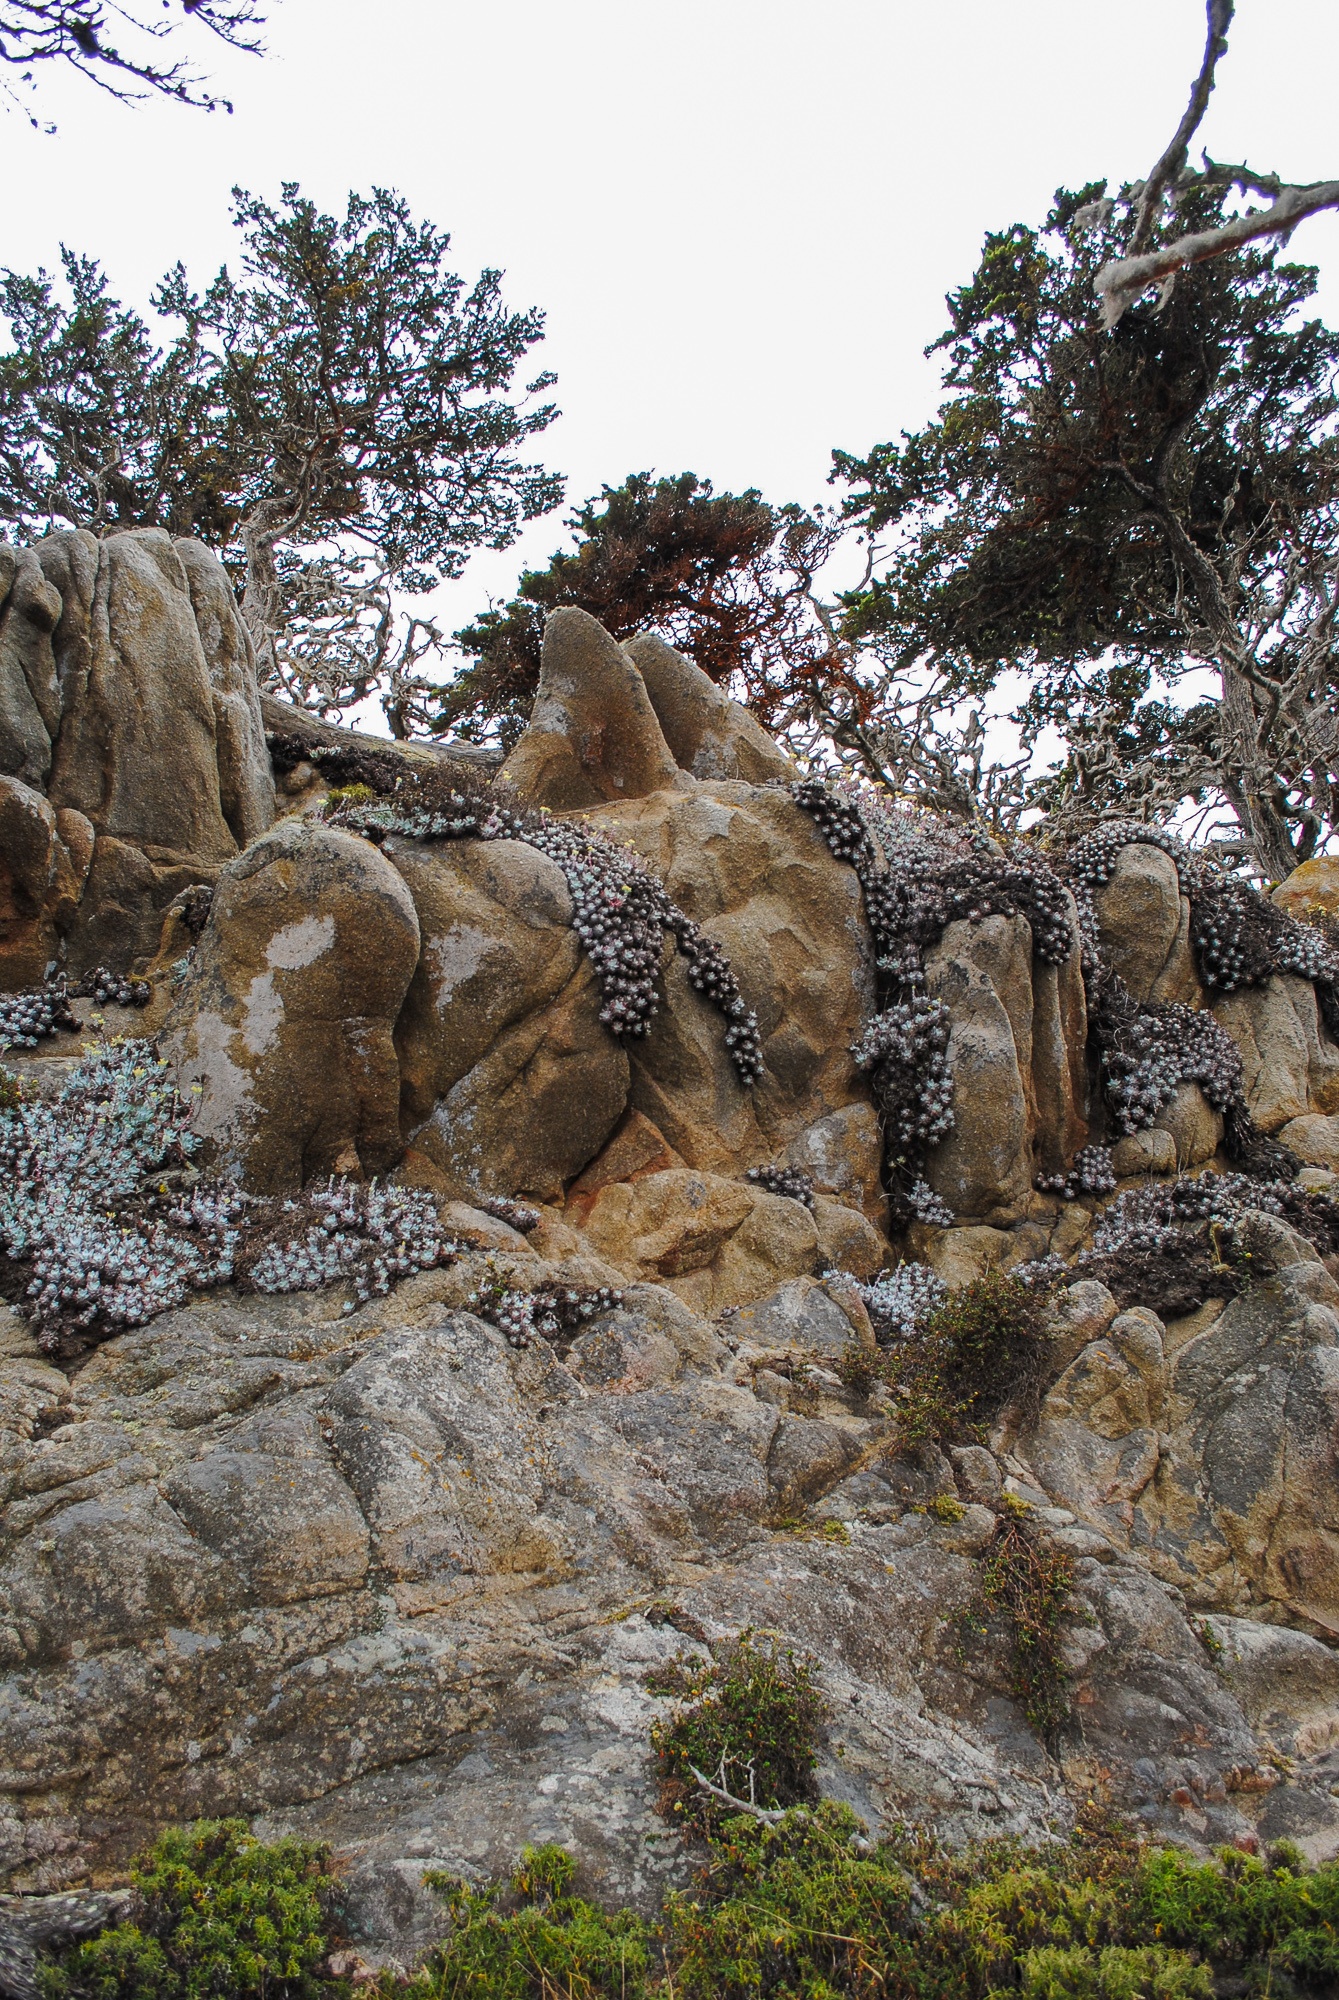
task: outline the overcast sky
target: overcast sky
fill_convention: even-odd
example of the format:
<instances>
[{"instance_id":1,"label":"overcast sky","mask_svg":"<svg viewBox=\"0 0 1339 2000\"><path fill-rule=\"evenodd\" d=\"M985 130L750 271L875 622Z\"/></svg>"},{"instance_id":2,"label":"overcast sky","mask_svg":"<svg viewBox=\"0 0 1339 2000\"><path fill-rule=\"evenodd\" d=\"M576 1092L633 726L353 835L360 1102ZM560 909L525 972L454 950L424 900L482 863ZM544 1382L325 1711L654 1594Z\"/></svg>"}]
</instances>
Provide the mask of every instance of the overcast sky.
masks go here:
<instances>
[{"instance_id":1,"label":"overcast sky","mask_svg":"<svg viewBox=\"0 0 1339 2000\"><path fill-rule=\"evenodd\" d=\"M1042 217L1054 186L1145 172L1175 127L1202 49L1203 0L809 0L493 0L471 7L444 0L276 0L263 61L207 52L236 113L208 115L165 103L122 108L72 80L48 87L40 104L60 127L51 138L0 116L6 208L2 258L19 270L54 261L60 241L101 258L122 296L143 306L153 281L179 256L202 279L233 252L227 194L235 182L273 197L285 178L330 207L352 186L391 185L452 235L461 271L503 267L509 302L548 311L541 363L556 370L562 418L540 443L576 501L635 469L696 470L723 488L757 485L773 500L823 498L832 446L861 450L930 414L938 375L921 350L943 327L943 293L969 276L986 229ZM1339 67L1339 7L1334 0L1244 0L1202 138L1214 154L1310 180L1339 173L1334 93ZM443 607L454 626L564 541L559 515L531 527L519 551L477 558ZM1339 308L1339 216L1303 223L1295 248L1326 272L1326 317Z\"/></svg>"}]
</instances>

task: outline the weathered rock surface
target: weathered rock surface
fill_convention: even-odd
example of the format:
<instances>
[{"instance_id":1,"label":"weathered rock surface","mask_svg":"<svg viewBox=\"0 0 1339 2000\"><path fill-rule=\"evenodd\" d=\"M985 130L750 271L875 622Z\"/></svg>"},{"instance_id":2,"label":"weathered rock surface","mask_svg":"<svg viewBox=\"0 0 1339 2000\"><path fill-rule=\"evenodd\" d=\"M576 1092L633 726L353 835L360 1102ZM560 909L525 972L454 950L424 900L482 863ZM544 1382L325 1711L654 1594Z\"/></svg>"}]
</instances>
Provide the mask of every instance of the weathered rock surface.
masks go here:
<instances>
[{"instance_id":1,"label":"weathered rock surface","mask_svg":"<svg viewBox=\"0 0 1339 2000\"><path fill-rule=\"evenodd\" d=\"M58 814L42 794L15 777L0 777L0 990L19 990L39 984L49 963L58 957L62 937L76 914L92 852L92 830L82 816L67 809Z\"/></svg>"},{"instance_id":2,"label":"weathered rock surface","mask_svg":"<svg viewBox=\"0 0 1339 2000\"><path fill-rule=\"evenodd\" d=\"M55 928L66 936L69 961L76 972L100 960L124 968L153 954L165 906L191 881L207 880L272 822L274 796L250 645L220 563L197 542L175 542L161 530L134 530L99 541L81 530L53 534L3 565L12 579L0 616L0 769L45 793L53 807L81 814L97 834L82 898Z\"/></svg>"},{"instance_id":3,"label":"weathered rock surface","mask_svg":"<svg viewBox=\"0 0 1339 2000\"><path fill-rule=\"evenodd\" d=\"M430 846L392 839L383 850L412 894L422 939L421 955L396 1030L405 1136L465 1189L561 1199L563 1187L599 1152L626 1107L629 1083L628 1057L598 1019L601 1003L597 980L571 928L572 903L562 872L550 859L515 841Z\"/></svg>"},{"instance_id":4,"label":"weathered rock surface","mask_svg":"<svg viewBox=\"0 0 1339 2000\"><path fill-rule=\"evenodd\" d=\"M1102 1766L1108 1796L1141 1810L1152 1829L1208 1842L1248 1838L1267 1818L1305 1827L1314 1853L1333 1851L1337 1816L1324 1788L1281 1784L1268 1763L1282 1728L1314 1729L1317 1699L1284 1700L1263 1744L1164 1584L1113 1536L1088 1532L1068 1638L1084 1731L1057 1765L1014 1709L994 1639L963 1662L956 1620L978 1602L996 1462L982 1450L931 1476L931 1493L959 1478L967 1512L943 1526L913 1509L926 1477L888 1456L888 1423L831 1373L838 1343L860 1335L827 1289L801 1279L716 1331L659 1286L639 1288L559 1359L543 1346L520 1352L453 1302L473 1279L468 1262L346 1316L333 1295L266 1301L217 1295L103 1345L72 1380L40 1359L17 1331L0 1343L4 1697L0 1701L0 1860L13 1887L56 1890L111 1868L162 1824L204 1812L257 1814L260 1831L297 1830L335 1842L364 1948L408 1960L440 1930L442 1912L421 1882L433 1865L481 1877L511 1866L524 1839L558 1838L576 1849L590 1891L650 1908L692 1865L654 1810L648 1674L687 1647L755 1624L813 1652L834 1714L819 1778L874 1825L907 1812L953 1837L1061 1825ZM845 1540L776 1530L797 1517L843 1520ZM1116 1321L1113 1352L1143 1352Z\"/></svg>"},{"instance_id":5,"label":"weathered rock surface","mask_svg":"<svg viewBox=\"0 0 1339 2000\"><path fill-rule=\"evenodd\" d=\"M1204 996L1191 953L1189 900L1181 893L1175 861L1159 847L1137 840L1120 848L1110 879L1094 891L1105 956L1136 999L1201 1006Z\"/></svg>"},{"instance_id":6,"label":"weathered rock surface","mask_svg":"<svg viewBox=\"0 0 1339 2000\"><path fill-rule=\"evenodd\" d=\"M1276 973L1263 985L1220 996L1214 1001L1213 1013L1236 1042L1242 1057L1246 1097L1252 1116L1263 1130L1272 1133L1293 1119L1313 1113L1331 1114L1339 1110L1339 1048L1329 1039L1320 1022L1314 985L1294 975Z\"/></svg>"},{"instance_id":7,"label":"weathered rock surface","mask_svg":"<svg viewBox=\"0 0 1339 2000\"><path fill-rule=\"evenodd\" d=\"M288 1192L316 1174L382 1172L400 1157L399 1070L391 1037L419 957L419 926L411 897L400 875L372 844L305 820L284 820L225 870L217 886L211 914L165 1027L163 1045L176 1067L183 1090L200 1089L196 1126L221 1167L240 1171L258 1191Z\"/></svg>"},{"instance_id":8,"label":"weathered rock surface","mask_svg":"<svg viewBox=\"0 0 1339 2000\"><path fill-rule=\"evenodd\" d=\"M1339 1634L1339 1287L1306 1246L1263 1218L1250 1243L1254 1270L1280 1269L1228 1304L1213 1302L1188 1322L1169 1328L1146 1310L1125 1312L1078 1353L1047 1397L1035 1433L1023 1447L1042 1484L1056 1501L1146 1559L1153 1571L1203 1609L1300 1622L1330 1637Z\"/></svg>"},{"instance_id":9,"label":"weathered rock surface","mask_svg":"<svg viewBox=\"0 0 1339 2000\"><path fill-rule=\"evenodd\" d=\"M1313 919L1317 914L1332 916L1339 913L1339 857L1328 855L1316 857L1295 869L1273 892L1273 900L1291 914L1303 920Z\"/></svg>"},{"instance_id":10,"label":"weathered rock surface","mask_svg":"<svg viewBox=\"0 0 1339 2000\"><path fill-rule=\"evenodd\" d=\"M642 678L627 652L587 612L567 606L548 615L542 647L540 681L529 725L504 764L502 773L526 803L561 810L578 809L611 800L638 798L675 784L679 774Z\"/></svg>"},{"instance_id":11,"label":"weathered rock surface","mask_svg":"<svg viewBox=\"0 0 1339 2000\"><path fill-rule=\"evenodd\" d=\"M719 1015L690 985L682 959L665 950L662 1007L646 1040L629 1045L631 1101L690 1167L726 1174L810 1144L803 1136L822 1124L811 1150L832 1146L832 1190L871 1192L877 1176L870 1139L870 1098L848 1050L873 1005L875 976L855 876L832 857L812 821L779 791L715 782L590 813L591 823L637 849L663 882L674 901L724 948L759 1023L766 1073L750 1090L741 1086L724 1046ZM836 1113L848 1115L844 1140L827 1121Z\"/></svg>"},{"instance_id":12,"label":"weathered rock surface","mask_svg":"<svg viewBox=\"0 0 1339 2000\"><path fill-rule=\"evenodd\" d=\"M706 673L657 635L644 632L627 643L624 649L639 670L669 749L680 769L701 780L736 780L756 785L773 781L792 783L800 774L746 708L728 698Z\"/></svg>"}]
</instances>

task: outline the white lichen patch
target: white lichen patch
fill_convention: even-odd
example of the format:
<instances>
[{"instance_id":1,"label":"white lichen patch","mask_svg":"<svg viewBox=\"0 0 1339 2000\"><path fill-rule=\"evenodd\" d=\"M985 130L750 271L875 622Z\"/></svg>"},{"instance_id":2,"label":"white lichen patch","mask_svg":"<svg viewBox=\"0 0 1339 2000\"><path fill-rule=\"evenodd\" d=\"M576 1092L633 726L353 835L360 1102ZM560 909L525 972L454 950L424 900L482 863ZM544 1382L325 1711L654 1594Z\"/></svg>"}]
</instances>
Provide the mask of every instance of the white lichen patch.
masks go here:
<instances>
[{"instance_id":1,"label":"white lichen patch","mask_svg":"<svg viewBox=\"0 0 1339 2000\"><path fill-rule=\"evenodd\" d=\"M335 919L328 914L319 918L310 916L285 926L272 937L266 952L267 964L276 970L304 970L331 949L335 939Z\"/></svg>"}]
</instances>

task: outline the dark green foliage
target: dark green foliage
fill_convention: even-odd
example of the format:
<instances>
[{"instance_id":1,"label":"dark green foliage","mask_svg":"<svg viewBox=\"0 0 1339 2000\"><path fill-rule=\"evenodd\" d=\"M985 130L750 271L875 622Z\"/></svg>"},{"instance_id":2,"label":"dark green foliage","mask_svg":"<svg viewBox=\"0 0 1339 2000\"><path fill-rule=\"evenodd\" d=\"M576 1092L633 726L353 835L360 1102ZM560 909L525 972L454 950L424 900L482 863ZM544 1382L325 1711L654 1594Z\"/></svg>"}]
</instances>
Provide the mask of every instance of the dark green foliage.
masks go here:
<instances>
[{"instance_id":1,"label":"dark green foliage","mask_svg":"<svg viewBox=\"0 0 1339 2000\"><path fill-rule=\"evenodd\" d=\"M747 1996L873 1996L899 1990L889 1983L889 1972L911 1963L914 1919L911 1876L879 1854L862 1858L851 1842L859 1827L848 1807L826 1801L812 1812L790 1814L774 1828L737 1816L718 1833L703 1895L670 1897L664 1917L664 1948L675 1992L688 2000L740 2000Z\"/></svg>"},{"instance_id":2,"label":"dark green foliage","mask_svg":"<svg viewBox=\"0 0 1339 2000\"><path fill-rule=\"evenodd\" d=\"M131 1872L135 1896L131 1920L72 1948L57 1967L44 1968L46 2000L220 2000L299 2000L332 1990L315 1970L328 1953L337 1909L335 1886L327 1872L328 1852L323 1846L291 1839L265 1845L253 1838L241 1820L205 1821L164 1834Z\"/></svg>"},{"instance_id":3,"label":"dark green foliage","mask_svg":"<svg viewBox=\"0 0 1339 2000\"><path fill-rule=\"evenodd\" d=\"M569 1891L576 1864L560 1847L549 1844L526 1848L508 1887L476 1890L462 1880L430 1873L426 1882L445 1896L454 1928L406 1990L409 2000L536 2000L639 2000L646 1992L651 1956L648 1927L629 1911L606 1914Z\"/></svg>"},{"instance_id":4,"label":"dark green foliage","mask_svg":"<svg viewBox=\"0 0 1339 2000\"><path fill-rule=\"evenodd\" d=\"M1060 1623L1074 1584L1074 1564L1071 1555L1057 1548L1027 1516L1027 1510L1006 1500L984 1564L983 1596L987 1607L1001 1617L1008 1633L1010 1688L1033 1727L1044 1736L1051 1736L1067 1716L1069 1676L1060 1653Z\"/></svg>"},{"instance_id":5,"label":"dark green foliage","mask_svg":"<svg viewBox=\"0 0 1339 2000\"><path fill-rule=\"evenodd\" d=\"M525 721L536 688L545 613L562 605L585 609L619 640L650 628L687 653L703 671L747 702L768 726L775 724L829 645L808 604L809 585L833 547L836 529L824 517L793 506L771 507L756 490L716 495L710 481L691 473L659 478L648 472L634 474L577 509L567 524L577 538L575 549L556 553L545 570L524 572L515 598L501 610L491 610L455 636L473 662L445 692L434 729L514 737Z\"/></svg>"},{"instance_id":6,"label":"dark green foliage","mask_svg":"<svg viewBox=\"0 0 1339 2000\"><path fill-rule=\"evenodd\" d=\"M1339 334L1302 316L1317 288L1314 269L1282 262L1276 249L1249 249L1187 269L1161 307L1147 299L1128 311L1113 334L1103 328L1094 281L1101 264L1124 253L1131 193L1105 204L1099 184L1059 195L1041 230L1019 224L988 236L975 277L948 299L951 326L934 347L947 355L947 399L934 424L860 457L838 452L836 474L851 484L850 516L892 547L872 586L847 600L847 636L874 645L894 671L926 656L944 673L949 693L986 691L1002 670L1023 663L1035 677L1024 715L1033 730L1055 722L1072 753L1047 799L1160 817L1211 785L1226 794L1267 872L1275 876L1313 850L1333 818L1329 757L1317 732L1332 671L1332 638L1311 644L1308 623L1320 611L1339 513L1339 443L1334 430ZM1183 192L1164 227L1178 233L1220 223L1231 191L1212 177ZM1217 671L1225 698L1176 703L1174 690L1189 670L1207 663ZM1295 723L1269 688L1295 684Z\"/></svg>"},{"instance_id":7,"label":"dark green foliage","mask_svg":"<svg viewBox=\"0 0 1339 2000\"><path fill-rule=\"evenodd\" d=\"M1221 1993L1330 1996L1339 1982L1339 1864L1309 1872L1297 1851L1280 1842L1265 1862L1225 1849L1212 1863L1142 1845L1119 1823L1086 1806L1073 1838L1033 1850L1006 1838L951 1851L911 1828L871 1844L846 1805L828 1801L784 1814L775 1824L729 1815L709 1830L708 1862L693 1893L672 1895L657 1926L625 1910L607 1913L572 1892L576 1862L557 1846L527 1847L510 1882L480 1889L447 1875L426 1878L446 1899L452 1928L421 1971L403 1983L384 1975L378 1990L414 2000L897 2000L1199 2000ZM47 2000L335 2000L348 1987L320 1973L337 1928L324 1849L292 1840L263 1846L232 1820L166 1834L135 1870L135 1918L75 1948L40 1973Z\"/></svg>"},{"instance_id":8,"label":"dark green foliage","mask_svg":"<svg viewBox=\"0 0 1339 2000\"><path fill-rule=\"evenodd\" d=\"M680 1695L682 1703L671 1718L653 1725L652 1742L659 1761L662 1811L682 1825L704 1833L724 1824L732 1808L701 1790L693 1768L721 1789L768 1810L816 1799L814 1741L827 1710L813 1680L812 1663L758 1634L746 1632L711 1663L686 1661L655 1685L653 1691Z\"/></svg>"},{"instance_id":9,"label":"dark green foliage","mask_svg":"<svg viewBox=\"0 0 1339 2000\"><path fill-rule=\"evenodd\" d=\"M557 504L562 482L518 454L556 413L537 397L553 380L542 375L515 401L506 392L525 354L542 336L543 314L506 309L498 271L485 270L470 287L447 266L450 239L389 190L350 195L344 216L325 215L288 182L277 205L234 190L241 259L197 293L180 264L163 279L152 305L177 330L163 347L138 312L114 299L96 262L63 251L64 286L44 272L0 278L0 312L9 323L10 351L0 357L0 518L25 535L68 524L98 532L151 524L205 538L235 567L264 673L279 675L271 640L303 604L315 625L294 669L347 688L359 680L359 661L384 659L389 630L377 628L389 583L416 594L460 573L472 549L507 547L524 521ZM341 554L307 559L298 551L335 543Z\"/></svg>"},{"instance_id":10,"label":"dark green foliage","mask_svg":"<svg viewBox=\"0 0 1339 2000\"><path fill-rule=\"evenodd\" d=\"M922 1330L914 1331L890 1352L886 1375L899 1397L898 1422L904 1444L977 1442L1006 1402L1020 1400L1028 1408L1039 1392L1047 1350L1043 1326L1049 1295L1013 1276L992 1272L958 1289L930 1314Z\"/></svg>"}]
</instances>

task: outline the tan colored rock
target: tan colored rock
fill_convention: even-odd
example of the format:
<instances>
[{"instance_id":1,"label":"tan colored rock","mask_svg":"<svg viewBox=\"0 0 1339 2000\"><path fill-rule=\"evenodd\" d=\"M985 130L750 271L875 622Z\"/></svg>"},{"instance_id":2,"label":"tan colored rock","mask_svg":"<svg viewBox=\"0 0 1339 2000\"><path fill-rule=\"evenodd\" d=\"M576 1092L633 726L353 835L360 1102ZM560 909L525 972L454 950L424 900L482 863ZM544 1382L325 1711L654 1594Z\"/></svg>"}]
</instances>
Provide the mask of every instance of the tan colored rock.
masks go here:
<instances>
[{"instance_id":1,"label":"tan colored rock","mask_svg":"<svg viewBox=\"0 0 1339 2000\"><path fill-rule=\"evenodd\" d=\"M1307 1164L1339 1173L1339 1116L1311 1114L1291 1121L1279 1129L1277 1137Z\"/></svg>"},{"instance_id":2,"label":"tan colored rock","mask_svg":"<svg viewBox=\"0 0 1339 2000\"><path fill-rule=\"evenodd\" d=\"M1328 855L1316 857L1300 865L1272 893L1272 900L1290 914L1305 921L1320 915L1332 917L1339 913L1339 856Z\"/></svg>"},{"instance_id":3,"label":"tan colored rock","mask_svg":"<svg viewBox=\"0 0 1339 2000\"><path fill-rule=\"evenodd\" d=\"M916 1222L906 1233L912 1259L929 1265L951 1290L956 1290L993 1270L1003 1268L1013 1248L1014 1239L1010 1231L979 1225L938 1228Z\"/></svg>"},{"instance_id":4,"label":"tan colored rock","mask_svg":"<svg viewBox=\"0 0 1339 2000\"><path fill-rule=\"evenodd\" d=\"M1339 1113L1339 1050L1322 1031L1313 984L1293 974L1275 974L1264 984L1218 997L1212 1011L1236 1043L1242 1057L1244 1087L1249 1109L1257 1124L1268 1133L1310 1112Z\"/></svg>"},{"instance_id":5,"label":"tan colored rock","mask_svg":"<svg viewBox=\"0 0 1339 2000\"><path fill-rule=\"evenodd\" d=\"M679 767L699 779L737 780L756 785L772 782L795 783L800 773L746 708L729 698L695 663L653 633L642 633L627 643L624 649L641 674L666 741Z\"/></svg>"},{"instance_id":6,"label":"tan colored rock","mask_svg":"<svg viewBox=\"0 0 1339 2000\"><path fill-rule=\"evenodd\" d=\"M885 1236L859 1210L820 1195L815 1196L814 1218L818 1237L818 1255L821 1262L839 1271L848 1272L863 1280L871 1279L892 1257L892 1249Z\"/></svg>"},{"instance_id":7,"label":"tan colored rock","mask_svg":"<svg viewBox=\"0 0 1339 2000\"><path fill-rule=\"evenodd\" d=\"M578 1227L599 1189L615 1182L633 1180L648 1174L683 1167L684 1163L654 1124L635 1109L629 1109L605 1147L574 1181L568 1192L567 1209Z\"/></svg>"},{"instance_id":8,"label":"tan colored rock","mask_svg":"<svg viewBox=\"0 0 1339 2000\"><path fill-rule=\"evenodd\" d=\"M60 727L61 697L51 636L61 616L61 598L43 574L35 549L14 550L0 543L0 721L0 772L14 776L34 787L44 787L50 770L52 743Z\"/></svg>"},{"instance_id":9,"label":"tan colored rock","mask_svg":"<svg viewBox=\"0 0 1339 2000\"><path fill-rule=\"evenodd\" d=\"M1128 843L1120 849L1111 878L1094 892L1103 948L1109 963L1137 999L1200 1004L1201 987L1192 960L1189 938L1189 904L1182 895L1174 860L1160 848L1141 841Z\"/></svg>"},{"instance_id":10,"label":"tan colored rock","mask_svg":"<svg viewBox=\"0 0 1339 2000\"><path fill-rule=\"evenodd\" d=\"M399 1077L392 1032L419 955L419 930L412 899L400 875L370 843L309 821L285 820L250 848L220 878L209 920L169 1017L163 1040L184 1091L201 1086L196 1125L223 1166L241 1171L254 1189L281 1193L334 1169L380 1173L400 1157Z\"/></svg>"},{"instance_id":11,"label":"tan colored rock","mask_svg":"<svg viewBox=\"0 0 1339 2000\"><path fill-rule=\"evenodd\" d=\"M460 1192L526 1193L551 1201L600 1151L625 1109L628 1091L628 1055L599 1022L599 986L571 928L572 903L558 864L519 841L422 844L393 838L382 849L414 898L423 950L396 1032L406 1137L449 1174Z\"/></svg>"},{"instance_id":12,"label":"tan colored rock","mask_svg":"<svg viewBox=\"0 0 1339 2000\"><path fill-rule=\"evenodd\" d=\"M867 1216L883 1221L887 1208L882 1189L883 1142L877 1114L872 1105L858 1101L826 1115L800 1133L787 1148L786 1162L809 1174L817 1190L861 1207Z\"/></svg>"},{"instance_id":13,"label":"tan colored rock","mask_svg":"<svg viewBox=\"0 0 1339 2000\"><path fill-rule=\"evenodd\" d=\"M172 546L184 572L196 629L208 672L212 695L220 808L239 850L265 831L275 819L275 790L265 738L252 641L238 612L233 587L219 559L199 541L177 537Z\"/></svg>"},{"instance_id":14,"label":"tan colored rock","mask_svg":"<svg viewBox=\"0 0 1339 2000\"><path fill-rule=\"evenodd\" d=\"M1150 1174L1171 1174L1177 1170L1177 1143L1172 1131L1160 1125L1149 1129L1124 1136L1111 1148L1113 1168L1119 1178L1124 1178Z\"/></svg>"},{"instance_id":15,"label":"tan colored rock","mask_svg":"<svg viewBox=\"0 0 1339 2000\"><path fill-rule=\"evenodd\" d=\"M216 572L220 595L228 587L215 558L199 549L191 557L191 575L170 537L158 530L137 530L98 542L83 532L57 535L37 546L44 572L60 592L65 609L54 639L64 707L48 793L53 803L82 811L98 832L170 856L222 864L270 821L263 804L268 758L248 788L237 762L242 749L234 722L244 695L236 657L219 662L227 693L225 707L227 788L238 799L236 833L224 813L214 677L197 624L190 579L204 603L204 576ZM264 740L252 686L253 756Z\"/></svg>"},{"instance_id":16,"label":"tan colored rock","mask_svg":"<svg viewBox=\"0 0 1339 2000\"><path fill-rule=\"evenodd\" d=\"M620 1269L651 1282L676 1278L708 1266L753 1211L758 1192L748 1183L679 1168L652 1174L638 1181L611 1183L599 1191L586 1216L583 1232L598 1254Z\"/></svg>"},{"instance_id":17,"label":"tan colored rock","mask_svg":"<svg viewBox=\"0 0 1339 2000\"><path fill-rule=\"evenodd\" d=\"M1224 1127L1223 1115L1213 1110L1197 1084L1181 1084L1169 1104L1158 1113L1155 1129L1168 1133L1174 1144L1176 1165L1183 1169L1200 1165L1212 1159L1222 1142Z\"/></svg>"},{"instance_id":18,"label":"tan colored rock","mask_svg":"<svg viewBox=\"0 0 1339 2000\"><path fill-rule=\"evenodd\" d=\"M1032 958L1031 1093L1034 1106L1034 1149L1039 1168L1050 1175L1063 1170L1088 1139L1086 1050L1088 1026L1076 911L1071 903L1070 914L1076 943L1067 960L1057 967Z\"/></svg>"},{"instance_id":19,"label":"tan colored rock","mask_svg":"<svg viewBox=\"0 0 1339 2000\"><path fill-rule=\"evenodd\" d=\"M629 1044L632 1101L690 1167L733 1175L764 1160L783 1158L795 1140L833 1113L870 1105L869 1092L848 1051L875 1002L872 957L857 881L830 853L812 821L781 791L715 783L591 812L591 823L639 850L675 900L725 951L759 1023L766 1073L750 1090L741 1086L724 1046L721 1016L689 983L682 959L666 947L661 1008L646 1039ZM857 1120L849 1135L867 1188L871 1157L868 1120Z\"/></svg>"},{"instance_id":20,"label":"tan colored rock","mask_svg":"<svg viewBox=\"0 0 1339 2000\"><path fill-rule=\"evenodd\" d=\"M506 760L501 773L527 804L559 810L579 809L614 799L635 799L681 782L678 767L665 739L642 678L626 651L587 613L571 606L553 611L546 621L538 689L528 727Z\"/></svg>"},{"instance_id":21,"label":"tan colored rock","mask_svg":"<svg viewBox=\"0 0 1339 2000\"><path fill-rule=\"evenodd\" d=\"M81 530L54 534L18 555L0 623L0 766L43 787L56 811L72 812L94 830L106 851L75 860L74 876L87 876L89 894L71 920L68 965L79 973L98 960L126 969L153 956L165 908L182 886L207 879L273 821L274 798L250 647L223 567L204 546L148 528L97 539Z\"/></svg>"},{"instance_id":22,"label":"tan colored rock","mask_svg":"<svg viewBox=\"0 0 1339 2000\"><path fill-rule=\"evenodd\" d=\"M64 858L64 873L73 883L73 872L57 831L56 814L42 794L15 778L0 776L0 991L16 991L40 984L46 964L56 956L58 941L55 906L58 895L59 859Z\"/></svg>"},{"instance_id":23,"label":"tan colored rock","mask_svg":"<svg viewBox=\"0 0 1339 2000\"><path fill-rule=\"evenodd\" d=\"M609 1185L598 1192L586 1216L583 1234L597 1255L629 1277L666 1283L693 1309L704 1316L759 1298L783 1279L811 1271L817 1256L818 1233L814 1219L800 1202L772 1195L748 1183L679 1168Z\"/></svg>"},{"instance_id":24,"label":"tan colored rock","mask_svg":"<svg viewBox=\"0 0 1339 2000\"><path fill-rule=\"evenodd\" d=\"M953 922L925 957L927 992L947 1003L952 1020L948 1056L954 1078L954 1128L927 1156L927 1181L962 1221L1000 1227L1019 1220L1028 1209L1033 1177L1030 1089L1032 1053L1031 931L1024 918L990 917L979 923Z\"/></svg>"}]
</instances>

